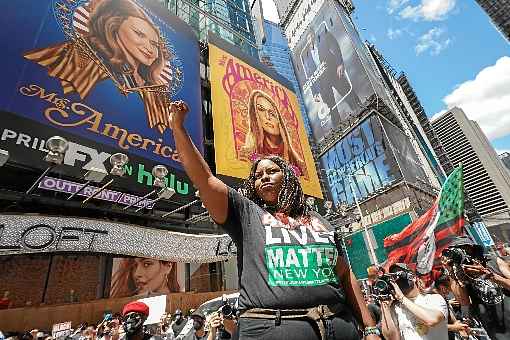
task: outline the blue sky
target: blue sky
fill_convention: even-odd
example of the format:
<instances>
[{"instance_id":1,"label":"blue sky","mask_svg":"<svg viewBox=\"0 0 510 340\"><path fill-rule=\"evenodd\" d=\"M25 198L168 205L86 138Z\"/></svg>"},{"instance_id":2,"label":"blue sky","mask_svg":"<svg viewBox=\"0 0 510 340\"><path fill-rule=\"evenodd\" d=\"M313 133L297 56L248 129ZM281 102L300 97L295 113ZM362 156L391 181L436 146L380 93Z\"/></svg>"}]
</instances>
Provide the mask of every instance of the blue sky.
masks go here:
<instances>
[{"instance_id":1,"label":"blue sky","mask_svg":"<svg viewBox=\"0 0 510 340\"><path fill-rule=\"evenodd\" d=\"M450 107L459 106L464 109L469 118L478 122L498 152L510 150L510 46L491 23L484 11L473 0L353 0L356 7L353 18L363 38L374 43L379 50L397 71L405 71L429 117L433 116ZM264 14L268 20L278 21L274 6L270 0L263 0Z\"/></svg>"}]
</instances>

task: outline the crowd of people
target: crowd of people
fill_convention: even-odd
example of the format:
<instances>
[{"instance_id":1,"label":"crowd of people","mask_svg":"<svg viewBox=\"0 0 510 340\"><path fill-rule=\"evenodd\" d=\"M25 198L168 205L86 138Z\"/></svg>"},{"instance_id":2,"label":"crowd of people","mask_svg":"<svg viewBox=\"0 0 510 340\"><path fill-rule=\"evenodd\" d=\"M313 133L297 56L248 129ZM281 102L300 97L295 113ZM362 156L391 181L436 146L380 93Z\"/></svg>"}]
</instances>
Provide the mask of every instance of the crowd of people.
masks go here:
<instances>
[{"instance_id":1,"label":"crowd of people","mask_svg":"<svg viewBox=\"0 0 510 340\"><path fill-rule=\"evenodd\" d=\"M510 263L504 254L485 256L484 249L464 237L459 237L442 252L440 275L429 277L426 282L415 274L407 264L395 263L383 270L379 268L371 268L363 290L344 257L341 236L327 220L307 207L298 175L290 163L278 156L260 156L255 158L241 191L231 188L214 175L193 143L184 126L185 117L189 109L183 101L170 104L170 122L181 162L188 176L200 193L200 197L213 220L225 230L236 244L240 283L236 332L232 336L223 330L223 315L217 311L206 315L194 311L186 318L178 310L170 317L164 317L158 325L144 328L143 324L149 314L148 306L138 301L126 305L121 316L107 318L94 327L85 325L76 329L70 336L78 340L147 340L154 338L193 340L238 338L242 340L270 340L274 339L305 340L347 340L352 339L379 340L444 340L451 338L503 340L510 339L510 302L506 294L510 289ZM16 336L20 339L46 338L35 331ZM297 277L294 273L306 273L305 277Z\"/></svg>"},{"instance_id":2,"label":"crowd of people","mask_svg":"<svg viewBox=\"0 0 510 340\"><path fill-rule=\"evenodd\" d=\"M368 279L364 283L364 292L369 309L376 320L384 338L388 340L401 339L405 340L416 339L430 340L455 339L490 339L495 340L510 339L510 301L507 295L510 290L510 260L504 249L485 255L483 248L475 244L467 237L460 237L455 240L442 252L441 263L436 277L430 282L425 281L414 273L407 264L397 263L390 266L387 272L375 267L368 268Z\"/></svg>"},{"instance_id":3,"label":"crowd of people","mask_svg":"<svg viewBox=\"0 0 510 340\"><path fill-rule=\"evenodd\" d=\"M231 339L232 335L224 328L224 317L219 311L206 315L201 312L191 309L185 315L179 308L172 314L163 314L159 322L147 325L143 325L148 318L150 311L149 306L142 301L134 301L125 305L121 313L113 314L107 312L102 320L94 324L83 323L67 331L65 335L60 334L55 337L51 330L34 329L24 332L0 332L0 340L53 340L57 339L76 340L214 340Z\"/></svg>"},{"instance_id":4,"label":"crowd of people","mask_svg":"<svg viewBox=\"0 0 510 340\"><path fill-rule=\"evenodd\" d=\"M367 268L368 279L360 282L368 309L380 332L382 339L395 340L491 339L495 340L510 339L510 302L506 294L510 291L510 259L504 248L489 254L484 254L483 249L466 237L459 237L443 252L439 274L431 282L426 282L414 273L407 264L395 263L386 270L374 266ZM184 314L179 308L170 314L163 314L159 323L143 325L149 314L149 307L142 302L136 301L126 305L122 312L114 315L107 313L103 320L94 325L80 324L67 335L68 340L210 340L238 338L237 328L231 335L224 327L224 317L220 310L206 314L200 311L190 310ZM52 340L51 331L33 329L23 333L0 333L0 339L23 340Z\"/></svg>"}]
</instances>

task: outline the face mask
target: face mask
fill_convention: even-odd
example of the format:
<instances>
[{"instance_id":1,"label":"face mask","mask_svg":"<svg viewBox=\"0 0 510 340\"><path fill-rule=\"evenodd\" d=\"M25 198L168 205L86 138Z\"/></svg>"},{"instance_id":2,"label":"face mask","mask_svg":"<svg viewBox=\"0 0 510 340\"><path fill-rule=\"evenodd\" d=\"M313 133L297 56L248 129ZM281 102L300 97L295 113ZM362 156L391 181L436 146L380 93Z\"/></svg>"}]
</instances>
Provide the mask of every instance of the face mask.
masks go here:
<instances>
[{"instance_id":1,"label":"face mask","mask_svg":"<svg viewBox=\"0 0 510 340\"><path fill-rule=\"evenodd\" d=\"M177 315L176 314L175 319L176 322L180 322L182 320L182 316L181 315Z\"/></svg>"},{"instance_id":2,"label":"face mask","mask_svg":"<svg viewBox=\"0 0 510 340\"><path fill-rule=\"evenodd\" d=\"M126 334L131 335L132 335L138 332L143 326L143 319L140 315L136 313L131 313L133 314L128 315L123 324L123 328L124 328Z\"/></svg>"},{"instance_id":3,"label":"face mask","mask_svg":"<svg viewBox=\"0 0 510 340\"><path fill-rule=\"evenodd\" d=\"M194 321L193 323L193 327L195 330L199 330L202 326L202 323L198 321Z\"/></svg>"}]
</instances>

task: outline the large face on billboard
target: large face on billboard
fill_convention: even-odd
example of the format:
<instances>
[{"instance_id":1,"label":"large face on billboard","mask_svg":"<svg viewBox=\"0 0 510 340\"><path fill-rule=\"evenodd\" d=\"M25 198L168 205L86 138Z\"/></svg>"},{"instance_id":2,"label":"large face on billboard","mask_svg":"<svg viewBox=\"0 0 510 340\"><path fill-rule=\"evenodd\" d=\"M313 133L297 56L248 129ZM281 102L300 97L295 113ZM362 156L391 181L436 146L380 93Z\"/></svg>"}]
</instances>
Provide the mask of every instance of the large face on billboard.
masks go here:
<instances>
[{"instance_id":1,"label":"large face on billboard","mask_svg":"<svg viewBox=\"0 0 510 340\"><path fill-rule=\"evenodd\" d=\"M348 17L340 5L328 0L322 1L312 1L308 0L300 3L296 13L287 26L286 33L292 53L298 79L303 90L304 101L307 108L314 135L317 141L321 140L335 127L347 121L375 91L374 80L369 77L370 73L360 57L365 51L359 37L353 29Z\"/></svg>"},{"instance_id":2,"label":"large face on billboard","mask_svg":"<svg viewBox=\"0 0 510 340\"><path fill-rule=\"evenodd\" d=\"M279 155L295 167L299 173L304 192L309 195L321 197L321 191L306 133L295 93L284 86L263 71L263 66L254 61L247 62L234 54L210 43L209 50L211 73L211 85L215 139L216 163L217 173L238 178L244 178L248 176L252 160L267 155Z\"/></svg>"},{"instance_id":3,"label":"large face on billboard","mask_svg":"<svg viewBox=\"0 0 510 340\"><path fill-rule=\"evenodd\" d=\"M155 2L144 0L79 0L71 1L43 0L37 1L22 0L3 4L4 14L8 19L0 34L0 39L7 48L3 55L4 61L9 66L1 80L0 109L48 124L95 141L114 146L124 152L129 152L163 163L179 166L178 157L168 127L168 105L172 100L181 99L187 102L192 110L188 128L198 146L202 143L200 105L199 58L198 45L190 28Z\"/></svg>"},{"instance_id":4,"label":"large face on billboard","mask_svg":"<svg viewBox=\"0 0 510 340\"><path fill-rule=\"evenodd\" d=\"M184 287L182 282L184 272L178 263L147 258L134 257L132 258L115 258L113 261L110 297L124 297L145 294L167 294L169 293L183 291Z\"/></svg>"},{"instance_id":5,"label":"large face on billboard","mask_svg":"<svg viewBox=\"0 0 510 340\"><path fill-rule=\"evenodd\" d=\"M375 192L379 189L394 182L402 177L397 163L378 117L374 115L368 118L344 137L320 159L322 166L326 172L331 195L335 206L342 203L353 204L356 198L360 200Z\"/></svg>"}]
</instances>

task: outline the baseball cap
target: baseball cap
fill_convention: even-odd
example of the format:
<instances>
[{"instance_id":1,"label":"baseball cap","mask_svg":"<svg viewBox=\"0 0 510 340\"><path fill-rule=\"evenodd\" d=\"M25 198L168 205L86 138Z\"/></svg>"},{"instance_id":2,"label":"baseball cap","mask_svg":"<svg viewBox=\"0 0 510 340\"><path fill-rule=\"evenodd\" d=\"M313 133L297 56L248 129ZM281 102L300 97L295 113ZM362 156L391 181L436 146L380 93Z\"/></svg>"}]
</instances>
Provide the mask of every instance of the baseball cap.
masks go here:
<instances>
[{"instance_id":1,"label":"baseball cap","mask_svg":"<svg viewBox=\"0 0 510 340\"><path fill-rule=\"evenodd\" d=\"M123 309L122 314L124 316L129 313L134 312L142 314L146 316L146 318L149 314L149 309L148 305L143 302L139 301L135 301L129 303L125 305Z\"/></svg>"}]
</instances>

